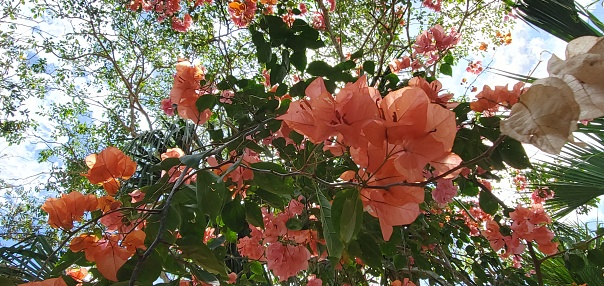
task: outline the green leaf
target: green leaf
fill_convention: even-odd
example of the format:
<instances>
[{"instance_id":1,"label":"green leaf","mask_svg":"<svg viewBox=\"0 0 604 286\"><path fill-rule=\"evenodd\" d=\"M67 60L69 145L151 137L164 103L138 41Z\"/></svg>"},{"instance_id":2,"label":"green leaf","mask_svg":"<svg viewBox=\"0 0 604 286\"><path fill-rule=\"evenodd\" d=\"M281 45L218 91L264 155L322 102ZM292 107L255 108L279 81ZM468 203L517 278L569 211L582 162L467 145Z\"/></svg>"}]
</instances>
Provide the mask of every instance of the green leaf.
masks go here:
<instances>
[{"instance_id":1,"label":"green leaf","mask_svg":"<svg viewBox=\"0 0 604 286\"><path fill-rule=\"evenodd\" d=\"M461 103L456 107L453 110L456 116L456 121L457 125L461 125L464 122L468 120L468 113L471 111L470 104L466 102L467 103Z\"/></svg>"},{"instance_id":2,"label":"green leaf","mask_svg":"<svg viewBox=\"0 0 604 286\"><path fill-rule=\"evenodd\" d=\"M375 72L375 62L373 61L365 61L363 64L363 70L368 73L373 75Z\"/></svg>"},{"instance_id":3,"label":"green leaf","mask_svg":"<svg viewBox=\"0 0 604 286\"><path fill-rule=\"evenodd\" d=\"M194 236L186 236L176 241L182 252L182 256L189 259L193 260L196 264L200 265L204 269L212 273L220 275L227 276L226 267L222 261L224 259L217 259L216 257L209 248L206 244L204 244L201 238Z\"/></svg>"},{"instance_id":4,"label":"green leaf","mask_svg":"<svg viewBox=\"0 0 604 286\"><path fill-rule=\"evenodd\" d=\"M270 192L281 195L292 194L293 192L293 179L290 177L283 177L276 174L286 174L287 172L280 165L270 162L260 162L250 165L254 168L263 171L254 171L254 178L253 182L260 187Z\"/></svg>"},{"instance_id":5,"label":"green leaf","mask_svg":"<svg viewBox=\"0 0 604 286\"><path fill-rule=\"evenodd\" d=\"M300 230L303 228L303 224L302 220L295 218L289 218L286 222L286 227L291 230Z\"/></svg>"},{"instance_id":6,"label":"green leaf","mask_svg":"<svg viewBox=\"0 0 604 286\"><path fill-rule=\"evenodd\" d=\"M532 166L526 153L524 148L521 143L512 138L508 137L502 141L499 146L495 149L500 153L502 160L510 166L517 169L522 169L531 168Z\"/></svg>"},{"instance_id":7,"label":"green leaf","mask_svg":"<svg viewBox=\"0 0 604 286\"><path fill-rule=\"evenodd\" d=\"M343 245L340 240L337 232L336 234L335 228L333 222L331 211L331 205L330 203L320 190L316 189L316 193L319 201L320 206L321 220L323 227L323 235L326 241L328 252L328 256L338 260L341 258L343 250Z\"/></svg>"},{"instance_id":8,"label":"green leaf","mask_svg":"<svg viewBox=\"0 0 604 286\"><path fill-rule=\"evenodd\" d=\"M254 203L255 202L246 201L245 206L246 221L257 227L265 228L264 227L264 225L261 210L258 204Z\"/></svg>"},{"instance_id":9,"label":"green leaf","mask_svg":"<svg viewBox=\"0 0 604 286\"><path fill-rule=\"evenodd\" d=\"M459 176L456 180L458 186L462 194L468 196L477 196L479 193L479 187L472 181L465 178L461 176Z\"/></svg>"},{"instance_id":10,"label":"green leaf","mask_svg":"<svg viewBox=\"0 0 604 286\"><path fill-rule=\"evenodd\" d=\"M445 75L452 76L453 71L452 68L451 64L446 63L442 63L440 67L440 72Z\"/></svg>"},{"instance_id":11,"label":"green leaf","mask_svg":"<svg viewBox=\"0 0 604 286\"><path fill-rule=\"evenodd\" d=\"M357 51L352 54L351 53L350 60L352 60L357 59L362 57L364 53L364 51L362 49Z\"/></svg>"},{"instance_id":12,"label":"green leaf","mask_svg":"<svg viewBox=\"0 0 604 286\"><path fill-rule=\"evenodd\" d=\"M592 249L587 251L587 258L589 262L600 267L604 267L604 251L597 249Z\"/></svg>"},{"instance_id":13,"label":"green leaf","mask_svg":"<svg viewBox=\"0 0 604 286\"><path fill-rule=\"evenodd\" d=\"M333 69L336 71L344 71L352 69L356 67L356 63L352 60L347 60L336 65Z\"/></svg>"},{"instance_id":14,"label":"green leaf","mask_svg":"<svg viewBox=\"0 0 604 286\"><path fill-rule=\"evenodd\" d=\"M280 84L287 74L288 70L287 67L282 64L272 68L270 74L270 81L271 85Z\"/></svg>"},{"instance_id":15,"label":"green leaf","mask_svg":"<svg viewBox=\"0 0 604 286\"><path fill-rule=\"evenodd\" d=\"M288 89L288 85L284 83L280 83L276 91L276 95L279 96L285 95ZM270 110L274 110L278 105L278 101L274 100L275 101L269 101L269 103L272 102L276 103L275 104ZM267 105L264 106L268 106L268 104Z\"/></svg>"},{"instance_id":16,"label":"green leaf","mask_svg":"<svg viewBox=\"0 0 604 286\"><path fill-rule=\"evenodd\" d=\"M192 274L199 280L207 283L213 285L217 285L219 281L218 280L214 275L209 272L199 268L193 265L194 266L190 267L191 270L191 274Z\"/></svg>"},{"instance_id":17,"label":"green leaf","mask_svg":"<svg viewBox=\"0 0 604 286\"><path fill-rule=\"evenodd\" d=\"M204 152L200 153L191 155L186 155L180 158L180 161L185 165L189 167L197 169L199 167L201 160L205 158L207 153L208 152Z\"/></svg>"},{"instance_id":18,"label":"green leaf","mask_svg":"<svg viewBox=\"0 0 604 286\"><path fill-rule=\"evenodd\" d=\"M218 178L219 177L212 172L207 170L203 170L197 173L196 197L198 206L201 208L202 212L210 217L210 220L215 220L220 213L226 196L226 189L223 181Z\"/></svg>"},{"instance_id":19,"label":"green leaf","mask_svg":"<svg viewBox=\"0 0 604 286\"><path fill-rule=\"evenodd\" d=\"M494 215L497 211L499 207L499 205L496 199L492 193L491 192L482 190L481 192L480 190L479 201L479 205L482 210L489 214Z\"/></svg>"},{"instance_id":20,"label":"green leaf","mask_svg":"<svg viewBox=\"0 0 604 286\"><path fill-rule=\"evenodd\" d=\"M365 234L361 234L358 240L362 255L361 259L369 266L376 269L382 269L382 256L379 245L377 243L374 238L369 235Z\"/></svg>"},{"instance_id":21,"label":"green leaf","mask_svg":"<svg viewBox=\"0 0 604 286\"><path fill-rule=\"evenodd\" d=\"M65 270L75 264L80 266L80 263L84 263L88 260L86 260L84 252L77 252L75 253L70 250L69 250L64 254L62 255L60 259L56 265L52 270L50 274L51 276L55 276L62 273Z\"/></svg>"},{"instance_id":22,"label":"green leaf","mask_svg":"<svg viewBox=\"0 0 604 286\"><path fill-rule=\"evenodd\" d=\"M307 63L307 58L305 50L296 50L292 55L290 60L292 65L299 71L302 72L305 70Z\"/></svg>"},{"instance_id":23,"label":"green leaf","mask_svg":"<svg viewBox=\"0 0 604 286\"><path fill-rule=\"evenodd\" d=\"M385 81L387 81L386 87L393 89L396 88L397 83L401 80L399 78L396 74L392 73L388 73L384 78Z\"/></svg>"},{"instance_id":24,"label":"green leaf","mask_svg":"<svg viewBox=\"0 0 604 286\"><path fill-rule=\"evenodd\" d=\"M205 111L207 109L211 109L214 105L216 101L216 96L211 94L207 94L199 97L196 102L196 106L198 111L201 112Z\"/></svg>"},{"instance_id":25,"label":"green leaf","mask_svg":"<svg viewBox=\"0 0 604 286\"><path fill-rule=\"evenodd\" d=\"M181 162L179 158L167 158L163 160L160 163L155 165L150 168L150 171L155 172L165 170L163 171L167 171L169 170L173 167L179 165Z\"/></svg>"},{"instance_id":26,"label":"green leaf","mask_svg":"<svg viewBox=\"0 0 604 286\"><path fill-rule=\"evenodd\" d=\"M233 231L238 232L242 230L246 223L246 210L244 204L239 200L234 200L225 204L221 214L223 222Z\"/></svg>"},{"instance_id":27,"label":"green leaf","mask_svg":"<svg viewBox=\"0 0 604 286\"><path fill-rule=\"evenodd\" d=\"M272 52L270 44L264 38L263 34L259 32L254 32L256 33L252 33L252 41L256 47L256 55L260 63L269 63L271 60Z\"/></svg>"},{"instance_id":28,"label":"green leaf","mask_svg":"<svg viewBox=\"0 0 604 286\"><path fill-rule=\"evenodd\" d=\"M332 217L335 231L339 234L339 238L347 245L356 235L360 230L362 225L363 209L358 190L354 189L348 189L340 192L335 196L332 207Z\"/></svg>"},{"instance_id":29,"label":"green leaf","mask_svg":"<svg viewBox=\"0 0 604 286\"><path fill-rule=\"evenodd\" d=\"M323 61L314 61L309 64L308 63L307 71L310 75L317 76L330 76L333 71L333 67L330 66L330 65Z\"/></svg>"},{"instance_id":30,"label":"green leaf","mask_svg":"<svg viewBox=\"0 0 604 286\"><path fill-rule=\"evenodd\" d=\"M454 63L454 59L451 53L452 52L448 52L443 59L443 61L447 64L451 65L451 67Z\"/></svg>"},{"instance_id":31,"label":"green leaf","mask_svg":"<svg viewBox=\"0 0 604 286\"><path fill-rule=\"evenodd\" d=\"M567 256L565 256L565 260L567 268L572 271L581 271L585 266L585 262L583 257L577 254L572 253Z\"/></svg>"},{"instance_id":32,"label":"green leaf","mask_svg":"<svg viewBox=\"0 0 604 286\"><path fill-rule=\"evenodd\" d=\"M290 89L290 95L293 97L301 97L305 95L305 90L307 86L306 82L302 81L300 81L292 86Z\"/></svg>"},{"instance_id":33,"label":"green leaf","mask_svg":"<svg viewBox=\"0 0 604 286\"><path fill-rule=\"evenodd\" d=\"M151 285L160 275L162 270L162 266L163 260L157 252L158 251L153 251L149 257L142 262L141 268L144 272L137 276L137 282L138 282L144 285ZM139 257L135 255L130 259L119 269L117 273L117 277L119 281L125 281L129 280L135 267L139 261Z\"/></svg>"}]
</instances>

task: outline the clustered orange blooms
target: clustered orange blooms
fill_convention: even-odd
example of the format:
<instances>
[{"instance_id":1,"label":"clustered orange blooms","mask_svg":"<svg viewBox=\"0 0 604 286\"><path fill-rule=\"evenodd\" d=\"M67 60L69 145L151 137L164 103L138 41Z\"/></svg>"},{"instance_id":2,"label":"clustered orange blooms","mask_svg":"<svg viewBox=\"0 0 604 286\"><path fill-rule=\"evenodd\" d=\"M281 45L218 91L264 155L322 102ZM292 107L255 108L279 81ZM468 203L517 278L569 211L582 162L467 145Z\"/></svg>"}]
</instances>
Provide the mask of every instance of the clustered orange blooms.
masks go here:
<instances>
[{"instance_id":1,"label":"clustered orange blooms","mask_svg":"<svg viewBox=\"0 0 604 286\"><path fill-rule=\"evenodd\" d=\"M233 198L238 194L245 198L247 189L249 186L245 182L253 179L254 175L253 171L248 168L242 167L241 166L232 170L224 176L223 181L226 182L230 181L235 184L228 185L231 189ZM254 163L261 162L259 154L258 154L252 150L246 148L242 154L241 163L242 165L249 166ZM207 158L207 162L211 167L215 167L214 172L217 175L223 175L228 169L232 167L233 163L219 164L214 156ZM234 159L236 155L235 152L230 152Z\"/></svg>"},{"instance_id":2,"label":"clustered orange blooms","mask_svg":"<svg viewBox=\"0 0 604 286\"><path fill-rule=\"evenodd\" d=\"M92 154L86 157L85 161L88 167L90 168L86 176L92 184L100 184L111 195L115 195L120 187L120 183L117 179L122 179L127 180L133 175L136 170L136 163L133 161L120 150L114 147L109 147L97 154Z\"/></svg>"},{"instance_id":3,"label":"clustered orange blooms","mask_svg":"<svg viewBox=\"0 0 604 286\"><path fill-rule=\"evenodd\" d=\"M512 37L510 32L503 34L502 32L498 31L496 33L496 38L498 38L501 44L507 45L511 44L512 40Z\"/></svg>"},{"instance_id":4,"label":"clustered orange blooms","mask_svg":"<svg viewBox=\"0 0 604 286\"><path fill-rule=\"evenodd\" d=\"M106 278L113 281L117 281L117 272L122 265L131 257L135 254L137 248L145 250L144 241L146 236L145 232L139 229L135 229L127 233L121 234L105 234L100 240L95 234L83 234L75 238L71 241L70 248L71 252L77 252L84 251L86 259L91 262L95 262L97 268L102 275Z\"/></svg>"},{"instance_id":5,"label":"clustered orange blooms","mask_svg":"<svg viewBox=\"0 0 604 286\"><path fill-rule=\"evenodd\" d=\"M73 226L74 221L81 221L85 211L93 211L98 209L97 197L91 194L87 195L84 195L76 191L74 191L66 195L64 194L59 198L49 198L40 208L49 214L48 222L51 227L56 228L62 228L68 230L74 227Z\"/></svg>"},{"instance_id":6,"label":"clustered orange blooms","mask_svg":"<svg viewBox=\"0 0 604 286\"><path fill-rule=\"evenodd\" d=\"M177 165L179 166L174 166L170 168L167 172L162 170L162 176L168 173L169 178L169 182L172 183L176 182L186 167L181 165ZM183 150L179 148L171 148L166 150L166 152L161 154L160 157L162 161L169 158L182 158L185 154ZM196 179L196 175L194 173L192 169L189 175L188 173L183 181L185 184L189 184Z\"/></svg>"},{"instance_id":7,"label":"clustered orange blooms","mask_svg":"<svg viewBox=\"0 0 604 286\"><path fill-rule=\"evenodd\" d=\"M137 166L132 160L116 147L108 147L99 153L86 157L86 163L90 169L85 176L94 184L102 184L109 195L98 197L92 194L84 195L79 192L74 191L57 199L49 197L41 208L49 214L48 223L53 227L60 227L67 230L72 229L74 221L80 221L85 212L99 210L103 213L99 222L107 228L100 239L96 234L82 234L71 241L70 249L74 252L84 251L87 261L96 262L96 266L100 273L108 279L117 282L117 270L135 253L137 248L146 249L144 245L145 233L142 229L143 221L131 221L120 211L121 203L113 197L117 192L119 185L118 178L127 179L133 175ZM63 285L64 280L50 279L39 285ZM135 191L133 198L143 196Z\"/></svg>"},{"instance_id":8,"label":"clustered orange blooms","mask_svg":"<svg viewBox=\"0 0 604 286\"><path fill-rule=\"evenodd\" d=\"M364 75L357 82L347 84L335 97L327 91L322 78L317 78L306 88L306 98L291 103L287 112L279 118L292 129L308 137L311 142L317 144L334 137L339 145L348 147L353 160L362 169L356 174L349 171L342 175L343 180L364 181L367 187L361 190L362 200L366 211L379 219L385 241L390 238L393 226L411 224L420 213L419 205L424 199L424 191L422 187L399 186L371 188L370 186L381 186L406 182L424 182L424 170L428 164L434 168L435 175L443 174L460 163L461 159L451 151L456 132L455 116L453 112L434 102L443 103L449 97L439 97L440 83L429 84L422 78L414 79L414 85L391 92L382 99L378 91L374 88L368 86ZM445 178L451 178L458 174L454 173Z\"/></svg>"},{"instance_id":9,"label":"clustered orange blooms","mask_svg":"<svg viewBox=\"0 0 604 286\"><path fill-rule=\"evenodd\" d=\"M558 242L553 242L554 233L546 226L553 221L544 210L542 204L543 198L539 196L539 200L533 202L529 208L518 205L513 212L508 213L512 222L510 227L511 231L511 235L504 236L501 232L501 228L498 222L491 220L487 221L485 229L482 233L489 241L492 248L496 251L505 248L505 252L501 254L502 258L520 254L525 250L525 243L536 242L540 251L548 255L555 254L558 250ZM519 267L519 262L516 266Z\"/></svg>"},{"instance_id":10,"label":"clustered orange blooms","mask_svg":"<svg viewBox=\"0 0 604 286\"><path fill-rule=\"evenodd\" d=\"M290 218L294 218L302 214L304 210L304 206L301 202L302 197L297 200L293 199L283 211L277 214L269 212L266 208L262 208L263 221L264 229L250 225L251 235L242 238L238 240L237 245L238 250L241 255L250 259L267 262L267 268L272 271L278 277L280 281L284 281L301 271L308 269L308 263L311 257L318 257L322 259L326 257L326 253L319 253L319 245L325 245L324 241L319 239L317 231L312 229L298 230L291 230L286 227L286 223ZM307 246L309 246L313 253L309 251Z\"/></svg>"},{"instance_id":11,"label":"clustered orange blooms","mask_svg":"<svg viewBox=\"0 0 604 286\"><path fill-rule=\"evenodd\" d=\"M403 281L397 280L393 281L391 284L391 286L416 286L416 284L409 280L411 279L408 278L404 278Z\"/></svg>"},{"instance_id":12,"label":"clustered orange blooms","mask_svg":"<svg viewBox=\"0 0 604 286\"><path fill-rule=\"evenodd\" d=\"M470 107L473 111L480 112L485 112L489 114L492 114L498 111L502 107L510 109L512 105L516 104L519 100L520 95L524 92L524 82L519 82L514 85L513 90L508 90L508 86L495 86L495 89L491 89L489 86L485 85L482 91L476 95L477 100L470 103Z\"/></svg>"},{"instance_id":13,"label":"clustered orange blooms","mask_svg":"<svg viewBox=\"0 0 604 286\"><path fill-rule=\"evenodd\" d=\"M214 93L214 88L210 85L206 85L202 87L200 82L205 79L205 69L201 66L192 64L188 61L184 60L176 64L176 74L174 77L174 84L170 94L170 99L172 103L177 105L178 115L185 119L189 119L198 124L203 124L209 119L212 114L211 110L209 109L199 112L196 105L197 100L204 94L210 94Z\"/></svg>"}]
</instances>

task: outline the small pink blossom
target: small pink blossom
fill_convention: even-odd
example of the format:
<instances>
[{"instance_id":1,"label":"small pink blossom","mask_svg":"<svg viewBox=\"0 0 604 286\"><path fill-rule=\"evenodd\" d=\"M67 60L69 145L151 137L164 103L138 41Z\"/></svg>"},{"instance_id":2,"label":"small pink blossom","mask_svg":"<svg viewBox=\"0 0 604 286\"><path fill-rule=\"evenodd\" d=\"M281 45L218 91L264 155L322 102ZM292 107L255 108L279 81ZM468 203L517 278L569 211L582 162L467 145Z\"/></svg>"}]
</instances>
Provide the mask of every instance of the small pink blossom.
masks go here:
<instances>
[{"instance_id":1,"label":"small pink blossom","mask_svg":"<svg viewBox=\"0 0 604 286\"><path fill-rule=\"evenodd\" d=\"M267 268L273 271L274 275L278 277L280 281L284 281L295 275L300 271L308 269L308 262L311 257L310 253L307 248L301 245L285 245L276 241L276 243L272 243L268 246L266 251L267 263Z\"/></svg>"},{"instance_id":2,"label":"small pink blossom","mask_svg":"<svg viewBox=\"0 0 604 286\"><path fill-rule=\"evenodd\" d=\"M173 104L170 98L166 98L166 99L161 100L161 108L165 114L169 116L175 116Z\"/></svg>"},{"instance_id":3,"label":"small pink blossom","mask_svg":"<svg viewBox=\"0 0 604 286\"><path fill-rule=\"evenodd\" d=\"M411 59L407 56L402 57L404 58L399 59L395 59L390 63L389 64L390 69L392 73L396 73L400 71L401 70L411 67Z\"/></svg>"},{"instance_id":4,"label":"small pink blossom","mask_svg":"<svg viewBox=\"0 0 604 286\"><path fill-rule=\"evenodd\" d=\"M221 96L219 100L222 103L228 104L232 104L232 99L235 95L233 91L231 90L224 90L223 92L222 90Z\"/></svg>"},{"instance_id":5,"label":"small pink blossom","mask_svg":"<svg viewBox=\"0 0 604 286\"><path fill-rule=\"evenodd\" d=\"M237 273L233 272L232 272L228 274L229 280L228 279L227 284L235 284L237 281L237 277L238 277Z\"/></svg>"},{"instance_id":6,"label":"small pink blossom","mask_svg":"<svg viewBox=\"0 0 604 286\"><path fill-rule=\"evenodd\" d=\"M324 30L326 29L324 15L320 12L315 12L312 17L312 22L311 24L314 29L323 31Z\"/></svg>"},{"instance_id":7,"label":"small pink blossom","mask_svg":"<svg viewBox=\"0 0 604 286\"><path fill-rule=\"evenodd\" d=\"M433 10L436 12L440 12L441 10L441 8L442 0L424 0L423 3L424 6Z\"/></svg>"},{"instance_id":8,"label":"small pink blossom","mask_svg":"<svg viewBox=\"0 0 604 286\"><path fill-rule=\"evenodd\" d=\"M301 13L301 15L303 15L309 12L308 11L308 10L305 3L300 3L299 5L299 9Z\"/></svg>"},{"instance_id":9,"label":"small pink blossom","mask_svg":"<svg viewBox=\"0 0 604 286\"><path fill-rule=\"evenodd\" d=\"M145 195L145 193L141 192L140 189L138 189L134 191L129 193L129 194L131 197L131 203L135 203L139 202L144 199Z\"/></svg>"},{"instance_id":10,"label":"small pink blossom","mask_svg":"<svg viewBox=\"0 0 604 286\"><path fill-rule=\"evenodd\" d=\"M469 63L467 69L466 67L466 72L468 72L476 75L481 73L483 70L482 62L481 61L477 61L475 62L471 62Z\"/></svg>"},{"instance_id":11,"label":"small pink blossom","mask_svg":"<svg viewBox=\"0 0 604 286\"><path fill-rule=\"evenodd\" d=\"M308 277L308 281L306 285L309 286L322 286L322 279L318 278L313 274L309 276Z\"/></svg>"},{"instance_id":12,"label":"small pink blossom","mask_svg":"<svg viewBox=\"0 0 604 286\"><path fill-rule=\"evenodd\" d=\"M193 22L191 17L188 13L184 15L184 19L182 20L181 20L177 18L176 17L172 18L172 28L177 31L180 32L187 32L190 28Z\"/></svg>"},{"instance_id":13,"label":"small pink blossom","mask_svg":"<svg viewBox=\"0 0 604 286\"><path fill-rule=\"evenodd\" d=\"M450 179L438 179L436 188L432 192L432 196L435 201L441 204L446 204L452 202L453 198L457 195L457 187L453 185L453 181Z\"/></svg>"}]
</instances>

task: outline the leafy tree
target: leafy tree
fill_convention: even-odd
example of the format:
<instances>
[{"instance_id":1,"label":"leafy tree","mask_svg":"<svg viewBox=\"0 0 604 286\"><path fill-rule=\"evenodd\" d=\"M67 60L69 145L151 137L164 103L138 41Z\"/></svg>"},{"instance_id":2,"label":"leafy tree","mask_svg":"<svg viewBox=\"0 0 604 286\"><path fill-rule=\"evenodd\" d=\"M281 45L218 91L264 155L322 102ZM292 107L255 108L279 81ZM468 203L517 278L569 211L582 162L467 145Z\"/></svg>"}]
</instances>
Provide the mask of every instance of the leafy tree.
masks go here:
<instances>
[{"instance_id":1,"label":"leafy tree","mask_svg":"<svg viewBox=\"0 0 604 286\"><path fill-rule=\"evenodd\" d=\"M106 1L53 1L32 3L30 21L60 21L68 31L60 37L36 29L27 46L9 45L13 55L36 49L41 53L21 63L24 74L15 83L65 99L40 112L54 124L48 149L41 154L42 161L58 156L65 164L53 172L47 188L61 193L60 197L47 199L42 206L52 230L44 236L28 236L14 246L5 248L1 277L20 283L46 279L46 283L147 284L207 283L327 285L413 285L422 281L438 285L543 285L547 283L598 283L588 275L600 271L600 231L573 235L565 225L554 224L542 205L550 201L560 214L589 202L595 195L580 201L557 194L564 182L576 182L570 171L585 161L574 156L593 149L563 149L573 156L562 165L513 174L521 192L533 194L513 207L501 199L490 183L509 175L509 168L525 170L533 168L520 142L532 143L546 152L558 153L579 121L604 115L580 98L595 99L602 87L589 76L602 73L597 67L588 71L572 57L600 57L603 39L583 38L569 44L569 59L550 61L550 78L535 81L531 87L487 87L470 103L446 93L437 78L452 74L452 66L468 53L483 49L469 36L480 31L492 39L494 45L509 44L504 18L511 6L500 2L320 1L299 4L289 1L215 1L135 0L129 3ZM9 117L25 97L7 98L4 110ZM591 91L587 95L576 88L577 82ZM544 95L560 97L560 102L544 100ZM9 17L19 11L6 4ZM17 142L12 129L4 135ZM35 80L39 74L51 75L40 82ZM12 67L15 59L8 57L5 65ZM5 38L14 40L15 28ZM577 272L579 262L589 266ZM56 240L50 252L48 240ZM30 232L32 225L19 225ZM598 129L598 119L589 127ZM546 115L533 118L525 113Z\"/></svg>"}]
</instances>

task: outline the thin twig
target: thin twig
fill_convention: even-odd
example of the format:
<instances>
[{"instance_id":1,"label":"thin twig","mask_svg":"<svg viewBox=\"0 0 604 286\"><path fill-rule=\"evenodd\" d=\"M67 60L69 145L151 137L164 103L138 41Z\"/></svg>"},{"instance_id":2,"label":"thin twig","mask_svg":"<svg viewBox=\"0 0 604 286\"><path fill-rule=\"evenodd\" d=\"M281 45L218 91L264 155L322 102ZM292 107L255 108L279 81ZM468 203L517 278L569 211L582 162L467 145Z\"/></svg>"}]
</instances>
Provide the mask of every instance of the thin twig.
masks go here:
<instances>
[{"instance_id":1,"label":"thin twig","mask_svg":"<svg viewBox=\"0 0 604 286\"><path fill-rule=\"evenodd\" d=\"M160 212L160 218L158 230L158 233L154 240L140 258L135 267L130 278L129 283L130 286L134 286L139 273L142 269L141 267L143 263L152 253L161 240L166 228L167 222L168 213L171 201L175 193L183 182L185 176L188 172L191 167L187 166L180 175L178 179L175 183L169 195L168 195Z\"/></svg>"}]
</instances>

